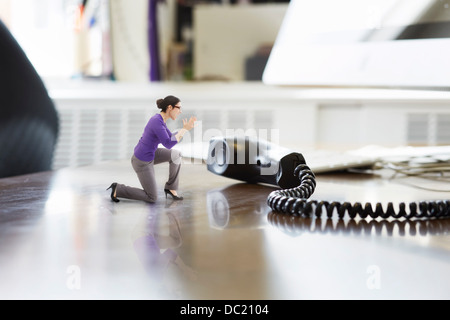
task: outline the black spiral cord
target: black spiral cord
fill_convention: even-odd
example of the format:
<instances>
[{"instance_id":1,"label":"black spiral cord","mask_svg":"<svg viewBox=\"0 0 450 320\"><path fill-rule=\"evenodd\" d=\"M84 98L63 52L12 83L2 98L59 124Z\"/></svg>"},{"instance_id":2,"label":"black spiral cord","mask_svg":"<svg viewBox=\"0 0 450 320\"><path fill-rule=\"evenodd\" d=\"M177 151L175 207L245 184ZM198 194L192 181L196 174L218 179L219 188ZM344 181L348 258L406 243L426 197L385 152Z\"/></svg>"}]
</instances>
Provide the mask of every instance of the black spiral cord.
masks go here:
<instances>
[{"instance_id":1,"label":"black spiral cord","mask_svg":"<svg viewBox=\"0 0 450 320\"><path fill-rule=\"evenodd\" d=\"M293 215L307 217L314 215L318 218L322 216L324 209L328 218L332 218L334 210L337 211L339 218L344 219L346 212L351 219L359 217L364 219L370 217L374 219L379 218L385 219L389 218L393 218L397 219L402 218L408 219L417 218L429 219L446 218L450 217L450 200L413 202L409 203L409 213L405 203L400 203L398 211L395 210L393 204L389 202L385 211L381 203L376 203L375 210L369 202L364 205L358 202L352 204L348 202L333 202L313 200L308 200L314 192L316 185L315 176L311 169L305 164L301 164L295 168L294 175L299 177L300 185L296 187L288 189L277 190L270 193L267 199L267 203L273 211Z\"/></svg>"}]
</instances>

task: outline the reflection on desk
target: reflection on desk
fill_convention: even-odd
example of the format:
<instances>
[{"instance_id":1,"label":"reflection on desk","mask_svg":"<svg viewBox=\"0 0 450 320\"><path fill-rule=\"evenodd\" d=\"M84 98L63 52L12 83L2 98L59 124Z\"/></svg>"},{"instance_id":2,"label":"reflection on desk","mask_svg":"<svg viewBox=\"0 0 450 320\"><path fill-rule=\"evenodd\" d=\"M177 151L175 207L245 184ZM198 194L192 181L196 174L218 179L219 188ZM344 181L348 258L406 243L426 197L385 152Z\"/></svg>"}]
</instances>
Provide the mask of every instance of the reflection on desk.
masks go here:
<instances>
[{"instance_id":1,"label":"reflection on desk","mask_svg":"<svg viewBox=\"0 0 450 320\"><path fill-rule=\"evenodd\" d=\"M251 184L239 183L233 184L224 188L211 190L207 192L207 207L208 215L211 227L220 229L231 228L257 228L266 226L267 214L272 210L266 205L266 200L270 192L276 188L255 184Z\"/></svg>"},{"instance_id":2,"label":"reflection on desk","mask_svg":"<svg viewBox=\"0 0 450 320\"><path fill-rule=\"evenodd\" d=\"M185 208L182 207L179 202L173 202L165 205L165 211L162 215L156 206L150 204L148 207L149 211L147 215L143 215L136 227L133 233L133 245L137 255L144 269L152 279L159 283L155 283L159 291L168 297L175 299L182 297L176 278L180 275L195 281L196 275L195 271L185 264L181 257L175 250L182 246L183 239L181 234L179 217Z\"/></svg>"},{"instance_id":3,"label":"reflection on desk","mask_svg":"<svg viewBox=\"0 0 450 320\"><path fill-rule=\"evenodd\" d=\"M184 164L180 178L180 190L185 200L176 202L164 198L163 189L168 169L162 165L155 167L157 182L161 188L158 201L154 204L123 199L120 203L113 203L105 189L114 179L138 187L139 183L126 160L70 169L0 179L0 298L9 299L289 299L450 299L450 261L449 220L422 221L306 219L272 213L265 200L274 187L241 183L208 172L203 164ZM445 198L449 193L420 190L407 184L405 180L390 179L374 174L330 174L317 177L317 186L314 196L318 199L352 201L413 200Z\"/></svg>"},{"instance_id":4,"label":"reflection on desk","mask_svg":"<svg viewBox=\"0 0 450 320\"><path fill-rule=\"evenodd\" d=\"M446 235L450 234L450 219L416 220L382 220L362 219L358 220L352 219L345 220L341 219L306 218L297 216L289 216L285 214L270 212L268 216L268 221L274 226L280 229L287 234L293 236L298 236L305 233L338 234L364 236L411 236Z\"/></svg>"}]
</instances>

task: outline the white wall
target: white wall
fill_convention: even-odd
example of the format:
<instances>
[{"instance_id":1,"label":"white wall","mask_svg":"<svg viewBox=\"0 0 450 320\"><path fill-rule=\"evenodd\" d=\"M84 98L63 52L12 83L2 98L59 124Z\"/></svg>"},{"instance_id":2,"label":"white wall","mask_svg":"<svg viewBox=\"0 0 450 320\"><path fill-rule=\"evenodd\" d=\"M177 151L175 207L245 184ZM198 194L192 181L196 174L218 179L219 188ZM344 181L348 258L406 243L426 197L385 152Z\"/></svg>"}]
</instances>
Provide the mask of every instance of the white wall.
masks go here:
<instances>
[{"instance_id":1,"label":"white wall","mask_svg":"<svg viewBox=\"0 0 450 320\"><path fill-rule=\"evenodd\" d=\"M245 59L255 54L260 45L272 45L276 38L280 26L287 8L287 4L263 4L259 5L243 5L237 6L199 5L194 8L194 75L195 79L216 78L238 81L245 79Z\"/></svg>"}]
</instances>

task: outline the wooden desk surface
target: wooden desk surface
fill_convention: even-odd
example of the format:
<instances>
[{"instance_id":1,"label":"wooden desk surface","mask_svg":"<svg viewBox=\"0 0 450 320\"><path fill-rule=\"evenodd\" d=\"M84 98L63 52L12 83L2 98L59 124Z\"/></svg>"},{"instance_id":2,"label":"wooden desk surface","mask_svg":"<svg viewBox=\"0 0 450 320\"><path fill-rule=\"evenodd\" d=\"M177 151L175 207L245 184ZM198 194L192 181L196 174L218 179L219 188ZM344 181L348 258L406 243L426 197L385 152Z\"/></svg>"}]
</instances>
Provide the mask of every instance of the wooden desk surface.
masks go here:
<instances>
[{"instance_id":1,"label":"wooden desk surface","mask_svg":"<svg viewBox=\"0 0 450 320\"><path fill-rule=\"evenodd\" d=\"M266 198L273 188L261 185L250 185L212 174L201 164L183 164L180 191L186 199L180 202L164 199L162 187L169 169L163 164L156 167L156 173L161 190L158 202L154 204L125 200L113 204L106 189L113 181L139 186L129 160L92 166L0 179L0 299L396 299L450 299L450 220L420 221L390 221L321 219L313 220L294 218L272 213L266 204ZM425 190L410 185L420 183L421 187L428 186L416 178L387 179L375 175L349 174L318 175L314 199L349 201L368 201L446 199L450 193Z\"/></svg>"}]
</instances>

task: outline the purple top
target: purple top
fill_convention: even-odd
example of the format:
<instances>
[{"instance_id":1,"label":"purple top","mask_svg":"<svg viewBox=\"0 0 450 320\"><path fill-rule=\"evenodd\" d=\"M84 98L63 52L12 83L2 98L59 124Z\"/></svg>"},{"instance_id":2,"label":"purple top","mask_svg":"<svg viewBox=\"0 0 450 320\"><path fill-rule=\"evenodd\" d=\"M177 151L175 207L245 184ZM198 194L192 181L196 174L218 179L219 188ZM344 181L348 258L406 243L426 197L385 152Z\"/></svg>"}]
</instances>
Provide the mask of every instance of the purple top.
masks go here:
<instances>
[{"instance_id":1,"label":"purple top","mask_svg":"<svg viewBox=\"0 0 450 320\"><path fill-rule=\"evenodd\" d=\"M134 149L134 154L139 160L144 161L152 161L155 156L155 152L157 148L160 143L166 148L170 149L178 143L175 137L176 133L172 134L170 130L167 127L161 115L162 114L156 114L150 118L138 143Z\"/></svg>"}]
</instances>

